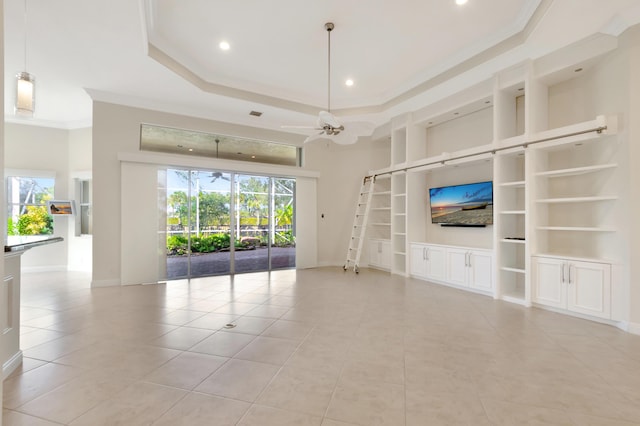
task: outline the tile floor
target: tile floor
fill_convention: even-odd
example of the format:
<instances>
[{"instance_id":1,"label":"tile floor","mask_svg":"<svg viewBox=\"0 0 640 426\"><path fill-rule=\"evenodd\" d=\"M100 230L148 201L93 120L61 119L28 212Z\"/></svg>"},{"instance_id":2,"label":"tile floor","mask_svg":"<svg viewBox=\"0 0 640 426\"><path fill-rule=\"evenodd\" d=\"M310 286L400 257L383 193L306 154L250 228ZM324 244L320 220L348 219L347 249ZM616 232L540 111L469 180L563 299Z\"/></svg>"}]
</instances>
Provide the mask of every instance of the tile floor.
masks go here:
<instances>
[{"instance_id":1,"label":"tile floor","mask_svg":"<svg viewBox=\"0 0 640 426\"><path fill-rule=\"evenodd\" d=\"M365 269L358 275L334 267L309 270L251 274L173 282L169 284L90 289L88 276L74 273L27 274L23 275L22 342L24 365L4 382L4 425L304 425L340 426L357 425L518 425L522 424L617 425L640 424L640 338L609 326L536 309L529 309L471 293Z\"/></svg>"}]
</instances>

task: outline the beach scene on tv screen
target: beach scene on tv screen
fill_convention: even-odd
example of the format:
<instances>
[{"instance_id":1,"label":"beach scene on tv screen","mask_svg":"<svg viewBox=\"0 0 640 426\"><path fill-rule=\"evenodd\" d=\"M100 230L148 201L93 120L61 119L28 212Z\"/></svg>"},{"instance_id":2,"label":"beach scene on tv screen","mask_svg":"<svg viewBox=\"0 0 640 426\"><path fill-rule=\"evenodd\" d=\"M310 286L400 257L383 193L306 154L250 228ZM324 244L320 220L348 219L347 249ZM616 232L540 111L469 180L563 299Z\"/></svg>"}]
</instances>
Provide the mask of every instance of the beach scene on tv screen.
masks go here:
<instances>
[{"instance_id":1,"label":"beach scene on tv screen","mask_svg":"<svg viewBox=\"0 0 640 426\"><path fill-rule=\"evenodd\" d=\"M449 224L472 225L485 225L493 223L493 199L492 182L481 182L469 184L434 188L429 189L432 223Z\"/></svg>"}]
</instances>

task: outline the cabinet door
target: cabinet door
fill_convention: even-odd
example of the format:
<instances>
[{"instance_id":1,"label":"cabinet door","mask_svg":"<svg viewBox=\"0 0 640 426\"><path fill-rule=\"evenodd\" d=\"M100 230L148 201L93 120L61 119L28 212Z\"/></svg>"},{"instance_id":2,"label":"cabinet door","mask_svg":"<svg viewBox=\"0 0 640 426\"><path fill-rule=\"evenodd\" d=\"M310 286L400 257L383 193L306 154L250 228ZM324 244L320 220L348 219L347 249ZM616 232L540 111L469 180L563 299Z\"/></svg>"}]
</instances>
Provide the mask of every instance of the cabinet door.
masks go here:
<instances>
[{"instance_id":1,"label":"cabinet door","mask_svg":"<svg viewBox=\"0 0 640 426\"><path fill-rule=\"evenodd\" d=\"M567 281L568 297L568 309L572 311L603 318L611 318L611 266L607 264L588 262L575 262L568 263L569 272Z\"/></svg>"},{"instance_id":2,"label":"cabinet door","mask_svg":"<svg viewBox=\"0 0 640 426\"><path fill-rule=\"evenodd\" d=\"M467 286L467 278L468 270L467 266L468 258L468 251L463 249L458 249L448 248L446 251L446 281L459 286Z\"/></svg>"},{"instance_id":3,"label":"cabinet door","mask_svg":"<svg viewBox=\"0 0 640 426\"><path fill-rule=\"evenodd\" d=\"M379 267L386 269L391 269L391 242L386 240L381 242L381 247L380 245L381 250L379 260Z\"/></svg>"},{"instance_id":4,"label":"cabinet door","mask_svg":"<svg viewBox=\"0 0 640 426\"><path fill-rule=\"evenodd\" d=\"M446 252L445 248L436 246L426 246L426 277L433 280L444 281L446 278Z\"/></svg>"},{"instance_id":5,"label":"cabinet door","mask_svg":"<svg viewBox=\"0 0 640 426\"><path fill-rule=\"evenodd\" d=\"M567 304L566 299L565 279L566 273L566 262L563 260L539 257L533 257L532 260L532 300L537 303L560 308L565 309Z\"/></svg>"},{"instance_id":6,"label":"cabinet door","mask_svg":"<svg viewBox=\"0 0 640 426\"><path fill-rule=\"evenodd\" d=\"M484 291L491 291L493 288L494 273L493 275L493 258L491 253L476 251L470 251L468 263L469 271L469 283L470 287L476 289Z\"/></svg>"},{"instance_id":7,"label":"cabinet door","mask_svg":"<svg viewBox=\"0 0 640 426\"><path fill-rule=\"evenodd\" d=\"M411 244L410 253L410 269L411 275L422 278L426 278L426 252L427 248L421 244Z\"/></svg>"},{"instance_id":8,"label":"cabinet door","mask_svg":"<svg viewBox=\"0 0 640 426\"><path fill-rule=\"evenodd\" d=\"M369 265L374 266L379 266L380 260L380 241L378 240L369 240L368 246L369 250Z\"/></svg>"}]
</instances>

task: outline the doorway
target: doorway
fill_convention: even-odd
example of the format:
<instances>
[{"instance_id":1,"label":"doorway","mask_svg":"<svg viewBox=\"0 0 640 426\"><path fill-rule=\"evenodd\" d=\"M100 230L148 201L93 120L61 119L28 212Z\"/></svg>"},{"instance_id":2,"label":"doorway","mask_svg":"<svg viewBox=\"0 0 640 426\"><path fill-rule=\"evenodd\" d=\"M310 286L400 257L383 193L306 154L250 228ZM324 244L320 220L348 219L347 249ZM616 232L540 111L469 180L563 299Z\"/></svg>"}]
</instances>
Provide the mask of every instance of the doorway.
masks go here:
<instances>
[{"instance_id":1,"label":"doorway","mask_svg":"<svg viewBox=\"0 0 640 426\"><path fill-rule=\"evenodd\" d=\"M242 174L219 171L168 169L161 172L166 178L166 194L162 194L159 200L166 212L166 279L177 279L291 268L295 268L295 179L282 177Z\"/></svg>"}]
</instances>

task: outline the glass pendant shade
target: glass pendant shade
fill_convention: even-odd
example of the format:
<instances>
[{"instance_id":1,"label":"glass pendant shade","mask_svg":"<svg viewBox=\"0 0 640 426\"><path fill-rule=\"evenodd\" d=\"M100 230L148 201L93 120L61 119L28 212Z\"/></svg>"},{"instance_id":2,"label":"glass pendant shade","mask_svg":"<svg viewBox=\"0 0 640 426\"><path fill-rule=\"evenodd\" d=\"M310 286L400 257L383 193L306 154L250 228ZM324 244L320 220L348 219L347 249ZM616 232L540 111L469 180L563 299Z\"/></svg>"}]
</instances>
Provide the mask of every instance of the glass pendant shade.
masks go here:
<instances>
[{"instance_id":1,"label":"glass pendant shade","mask_svg":"<svg viewBox=\"0 0 640 426\"><path fill-rule=\"evenodd\" d=\"M21 72L16 75L17 80L15 110L16 115L31 117L33 116L35 107L35 77L27 72Z\"/></svg>"}]
</instances>

